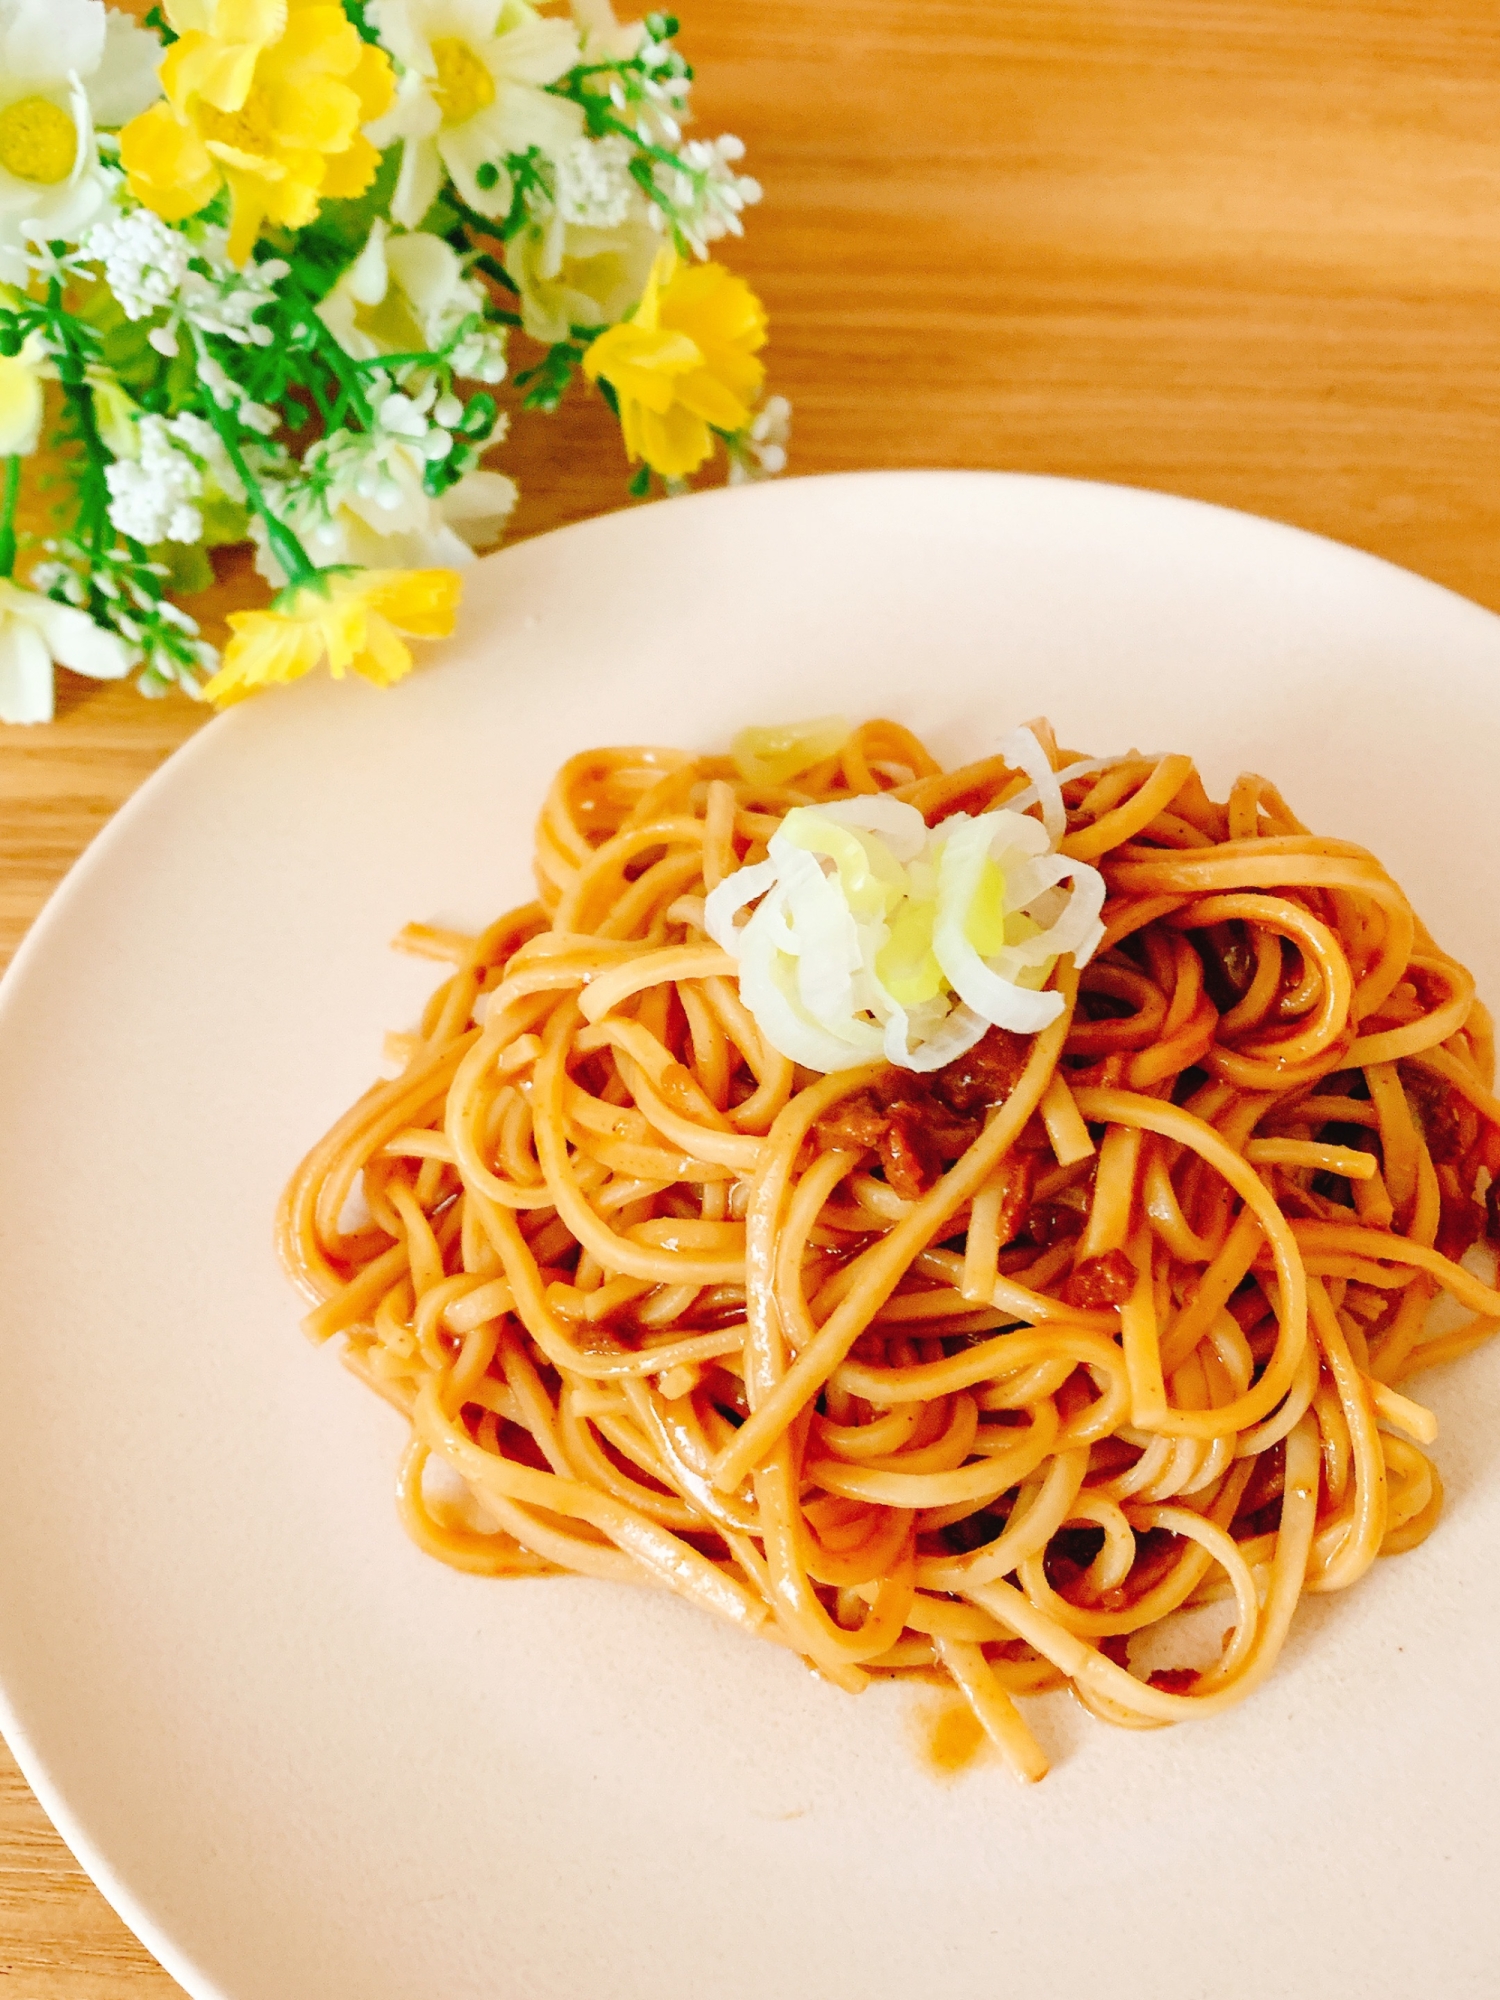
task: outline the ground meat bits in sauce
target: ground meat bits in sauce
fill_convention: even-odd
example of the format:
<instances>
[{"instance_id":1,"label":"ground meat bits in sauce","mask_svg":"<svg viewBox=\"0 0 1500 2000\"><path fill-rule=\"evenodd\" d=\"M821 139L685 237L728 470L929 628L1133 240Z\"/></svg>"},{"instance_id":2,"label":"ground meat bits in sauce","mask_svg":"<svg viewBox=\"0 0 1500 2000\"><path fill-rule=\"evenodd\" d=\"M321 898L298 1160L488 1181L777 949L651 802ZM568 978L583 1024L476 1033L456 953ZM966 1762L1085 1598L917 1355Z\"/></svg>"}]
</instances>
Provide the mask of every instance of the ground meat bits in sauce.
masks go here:
<instances>
[{"instance_id":1,"label":"ground meat bits in sauce","mask_svg":"<svg viewBox=\"0 0 1500 2000\"><path fill-rule=\"evenodd\" d=\"M1032 1205L1027 1216L1026 1233L1037 1249L1045 1249L1066 1238L1075 1237L1082 1233L1085 1217L1079 1209L1059 1202L1039 1202Z\"/></svg>"},{"instance_id":2,"label":"ground meat bits in sauce","mask_svg":"<svg viewBox=\"0 0 1500 2000\"><path fill-rule=\"evenodd\" d=\"M892 1107L879 1147L886 1180L903 1199L915 1200L941 1176L942 1161L936 1140L924 1123L917 1107L902 1104Z\"/></svg>"},{"instance_id":3,"label":"ground meat bits in sauce","mask_svg":"<svg viewBox=\"0 0 1500 2000\"><path fill-rule=\"evenodd\" d=\"M934 1085L939 1096L953 1111L969 1115L1005 1101L1014 1089L1029 1056L1033 1039L993 1026L971 1050L934 1074Z\"/></svg>"},{"instance_id":4,"label":"ground meat bits in sauce","mask_svg":"<svg viewBox=\"0 0 1500 2000\"><path fill-rule=\"evenodd\" d=\"M1472 1149L1479 1134L1479 1117L1473 1106L1456 1093L1428 1100L1423 1109L1423 1125L1429 1153L1435 1165L1457 1163Z\"/></svg>"},{"instance_id":5,"label":"ground meat bits in sauce","mask_svg":"<svg viewBox=\"0 0 1500 2000\"><path fill-rule=\"evenodd\" d=\"M997 1219L997 1242L1003 1246L1013 1241L1023 1230L1030 1212L1035 1175L1035 1154L1012 1155L997 1171L1002 1178L1002 1197Z\"/></svg>"},{"instance_id":6,"label":"ground meat bits in sauce","mask_svg":"<svg viewBox=\"0 0 1500 2000\"><path fill-rule=\"evenodd\" d=\"M1030 1053L1031 1039L993 1026L973 1049L946 1067L927 1076L894 1067L838 1104L813 1127L820 1149L878 1150L885 1179L902 1199L915 1200L940 1177L945 1162L958 1158L981 1132L984 1112L1009 1097Z\"/></svg>"},{"instance_id":7,"label":"ground meat bits in sauce","mask_svg":"<svg viewBox=\"0 0 1500 2000\"><path fill-rule=\"evenodd\" d=\"M821 1150L864 1150L878 1145L886 1130L888 1118L869 1091L860 1091L842 1100L824 1117L816 1122L813 1133Z\"/></svg>"},{"instance_id":8,"label":"ground meat bits in sauce","mask_svg":"<svg viewBox=\"0 0 1500 2000\"><path fill-rule=\"evenodd\" d=\"M1134 1264L1123 1250L1115 1249L1098 1256L1088 1258L1075 1267L1064 1288L1064 1296L1068 1304L1090 1310L1118 1305L1128 1298L1135 1285L1137 1273Z\"/></svg>"}]
</instances>

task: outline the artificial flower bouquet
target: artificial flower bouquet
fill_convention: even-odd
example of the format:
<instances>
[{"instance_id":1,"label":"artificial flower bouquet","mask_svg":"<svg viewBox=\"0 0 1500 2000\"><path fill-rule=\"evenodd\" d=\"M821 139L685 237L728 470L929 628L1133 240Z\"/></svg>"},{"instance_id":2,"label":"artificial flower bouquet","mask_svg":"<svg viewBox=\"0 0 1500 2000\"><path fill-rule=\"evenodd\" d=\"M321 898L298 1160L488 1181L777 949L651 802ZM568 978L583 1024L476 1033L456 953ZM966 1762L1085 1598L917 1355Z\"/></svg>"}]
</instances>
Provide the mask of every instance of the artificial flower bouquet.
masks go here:
<instances>
[{"instance_id":1,"label":"artificial flower bouquet","mask_svg":"<svg viewBox=\"0 0 1500 2000\"><path fill-rule=\"evenodd\" d=\"M165 0L140 23L93 0L0 0L0 720L25 723L51 717L54 661L99 678L132 674L145 694L176 684L219 704L323 666L388 684L412 666L406 638L451 630L463 565L500 537L517 489L490 460L516 412L552 412L578 376L618 414L635 496L679 488L717 458L736 480L778 471L785 460L786 403L763 395L766 316L749 286L707 255L759 195L733 138L685 139L691 76L667 14L622 26L605 0L575 0L569 16L510 0ZM209 549L251 540L269 606L234 613L221 659L177 600L210 583ZM32 480L52 523L42 535L20 533L22 485Z\"/></svg>"}]
</instances>

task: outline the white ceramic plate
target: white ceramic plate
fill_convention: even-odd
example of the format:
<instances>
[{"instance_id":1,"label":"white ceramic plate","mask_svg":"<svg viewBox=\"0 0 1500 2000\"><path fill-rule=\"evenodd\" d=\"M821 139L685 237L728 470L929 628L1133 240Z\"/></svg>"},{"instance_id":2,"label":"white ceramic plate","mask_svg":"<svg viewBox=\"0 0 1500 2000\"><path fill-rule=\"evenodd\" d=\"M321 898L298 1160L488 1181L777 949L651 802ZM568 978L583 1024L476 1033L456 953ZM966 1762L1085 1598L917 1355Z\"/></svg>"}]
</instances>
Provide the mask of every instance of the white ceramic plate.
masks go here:
<instances>
[{"instance_id":1,"label":"white ceramic plate","mask_svg":"<svg viewBox=\"0 0 1500 2000\"><path fill-rule=\"evenodd\" d=\"M200 2000L736 2000L857 1995L863 2000L1146 2000L1494 1993L1497 1918L1500 1354L1480 1353L1431 1381L1450 1511L1424 1549L1380 1566L1346 1599L1308 1603L1271 1684L1226 1719L1145 1735L1098 1726L1060 1696L1032 1709L1056 1769L1028 1792L991 1762L944 1787L914 1754L911 1691L879 1686L857 1702L665 1596L580 1581L487 1582L450 1573L407 1545L390 1498L401 1426L326 1353L307 1347L271 1248L271 1209L287 1171L374 1072L383 1028L408 1023L433 974L384 948L409 916L477 925L527 892L531 823L553 767L581 745L638 740L718 746L741 724L842 710L899 716L952 758L988 751L1006 727L1045 710L1071 745L1187 748L1219 787L1247 766L1270 773L1313 826L1371 844L1498 998L1500 621L1407 573L1287 529L1182 501L1049 480L939 473L798 482L625 513L519 547L478 568L446 658L392 693L315 682L231 713L178 755L98 841L27 942L0 999L0 1723L41 1799L121 1914Z\"/></svg>"}]
</instances>

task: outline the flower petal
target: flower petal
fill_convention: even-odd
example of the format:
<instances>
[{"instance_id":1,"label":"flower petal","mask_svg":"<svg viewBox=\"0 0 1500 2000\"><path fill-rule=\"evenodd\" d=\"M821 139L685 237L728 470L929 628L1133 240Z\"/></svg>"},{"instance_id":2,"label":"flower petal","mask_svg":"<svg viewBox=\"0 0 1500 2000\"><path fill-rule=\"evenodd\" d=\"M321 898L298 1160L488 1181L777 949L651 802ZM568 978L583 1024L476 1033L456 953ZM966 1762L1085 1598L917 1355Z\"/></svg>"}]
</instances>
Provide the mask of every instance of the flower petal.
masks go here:
<instances>
[{"instance_id":1,"label":"flower petal","mask_svg":"<svg viewBox=\"0 0 1500 2000\"><path fill-rule=\"evenodd\" d=\"M380 154L362 134L356 134L345 149L329 151L323 164L318 191L323 197L331 199L353 199L364 193L379 172Z\"/></svg>"},{"instance_id":2,"label":"flower petal","mask_svg":"<svg viewBox=\"0 0 1500 2000\"><path fill-rule=\"evenodd\" d=\"M32 600L23 615L43 637L55 661L94 679L118 679L128 672L137 657L121 638L97 625L85 612L71 606L60 604L38 594L26 593Z\"/></svg>"},{"instance_id":3,"label":"flower petal","mask_svg":"<svg viewBox=\"0 0 1500 2000\"><path fill-rule=\"evenodd\" d=\"M462 536L465 542L476 547L498 540L519 496L515 481L497 472L477 470L467 474L443 495L438 504L442 519Z\"/></svg>"},{"instance_id":4,"label":"flower petal","mask_svg":"<svg viewBox=\"0 0 1500 2000\"><path fill-rule=\"evenodd\" d=\"M502 134L489 125L491 108L459 125L443 126L436 139L437 152L466 203L487 218L498 219L507 215L512 197L510 177L500 165L509 149ZM490 187L481 186L477 176L482 165L496 168L497 178Z\"/></svg>"},{"instance_id":5,"label":"flower petal","mask_svg":"<svg viewBox=\"0 0 1500 2000\"><path fill-rule=\"evenodd\" d=\"M53 85L70 71L87 77L98 69L105 47L105 10L94 0L12 0L5 10L4 25L0 30L0 73L8 90L24 96L24 85L31 82Z\"/></svg>"},{"instance_id":6,"label":"flower petal","mask_svg":"<svg viewBox=\"0 0 1500 2000\"><path fill-rule=\"evenodd\" d=\"M195 130L165 102L159 102L128 124L120 135L120 158L127 174L130 194L168 223L184 220L200 211L222 183L222 173Z\"/></svg>"},{"instance_id":7,"label":"flower petal","mask_svg":"<svg viewBox=\"0 0 1500 2000\"><path fill-rule=\"evenodd\" d=\"M367 622L364 649L353 661L354 671L377 686L390 686L411 672L413 665L411 652L394 628L385 618L373 614Z\"/></svg>"},{"instance_id":8,"label":"flower petal","mask_svg":"<svg viewBox=\"0 0 1500 2000\"><path fill-rule=\"evenodd\" d=\"M508 152L523 152L534 146L555 154L584 134L586 122L583 110L571 101L521 83L505 86L494 107L501 139L500 159Z\"/></svg>"},{"instance_id":9,"label":"flower petal","mask_svg":"<svg viewBox=\"0 0 1500 2000\"><path fill-rule=\"evenodd\" d=\"M35 450L40 436L44 401L40 375L20 356L12 358L0 357L0 456L25 455Z\"/></svg>"},{"instance_id":10,"label":"flower petal","mask_svg":"<svg viewBox=\"0 0 1500 2000\"><path fill-rule=\"evenodd\" d=\"M418 637L443 637L452 633L463 581L455 571L445 568L426 568L414 570L370 570L357 580L358 591L371 612L383 617L400 631Z\"/></svg>"},{"instance_id":11,"label":"flower petal","mask_svg":"<svg viewBox=\"0 0 1500 2000\"><path fill-rule=\"evenodd\" d=\"M533 16L529 22L505 31L494 44L497 68L504 77L533 85L543 86L557 82L579 59L578 33L570 22Z\"/></svg>"},{"instance_id":12,"label":"flower petal","mask_svg":"<svg viewBox=\"0 0 1500 2000\"><path fill-rule=\"evenodd\" d=\"M164 52L158 38L112 7L106 11L104 54L100 71L89 79L89 95L95 121L104 128L118 127L149 107L161 94L160 67Z\"/></svg>"},{"instance_id":13,"label":"flower petal","mask_svg":"<svg viewBox=\"0 0 1500 2000\"><path fill-rule=\"evenodd\" d=\"M389 238L385 250L385 261L392 277L424 318L433 316L462 290L463 269L455 250L438 236L419 231ZM383 288L371 301L384 296Z\"/></svg>"},{"instance_id":14,"label":"flower petal","mask_svg":"<svg viewBox=\"0 0 1500 2000\"><path fill-rule=\"evenodd\" d=\"M724 378L730 372L727 368L717 373L710 367L692 371L682 376L675 385L676 398L682 406L714 427L727 432L739 432L747 426L751 418L754 395L758 395L760 383L756 383L754 393L750 398L742 398L734 393Z\"/></svg>"},{"instance_id":15,"label":"flower petal","mask_svg":"<svg viewBox=\"0 0 1500 2000\"><path fill-rule=\"evenodd\" d=\"M391 202L391 218L403 227L414 228L426 214L436 199L443 183L443 166L434 138L413 136L404 139L397 183Z\"/></svg>"},{"instance_id":16,"label":"flower petal","mask_svg":"<svg viewBox=\"0 0 1500 2000\"><path fill-rule=\"evenodd\" d=\"M9 724L28 724L51 721L54 711L53 662L48 647L33 625L13 617L0 622L0 721Z\"/></svg>"}]
</instances>

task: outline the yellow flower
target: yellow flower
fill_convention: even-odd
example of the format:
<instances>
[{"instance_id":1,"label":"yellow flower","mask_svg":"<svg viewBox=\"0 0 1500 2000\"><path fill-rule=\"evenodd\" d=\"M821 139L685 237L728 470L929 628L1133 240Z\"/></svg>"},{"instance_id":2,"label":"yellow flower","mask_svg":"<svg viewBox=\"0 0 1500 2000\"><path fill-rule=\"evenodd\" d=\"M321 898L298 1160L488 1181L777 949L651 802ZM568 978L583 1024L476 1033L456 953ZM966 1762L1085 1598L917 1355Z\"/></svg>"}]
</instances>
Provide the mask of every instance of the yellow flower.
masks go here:
<instances>
[{"instance_id":1,"label":"yellow flower","mask_svg":"<svg viewBox=\"0 0 1500 2000\"><path fill-rule=\"evenodd\" d=\"M452 631L461 585L457 571L447 569L323 571L316 580L292 586L277 597L269 610L232 613L227 620L233 633L219 670L202 690L209 700L223 707L264 687L296 680L325 662L335 679L352 670L379 686L391 685L412 670L412 655L400 636L441 637Z\"/></svg>"},{"instance_id":2,"label":"yellow flower","mask_svg":"<svg viewBox=\"0 0 1500 2000\"><path fill-rule=\"evenodd\" d=\"M167 0L166 16L181 38L168 49L160 71L165 98L123 128L119 152L134 197L170 223L193 215L226 183L233 198L228 253L237 264L247 260L264 222L296 228L312 221L323 198L357 196L371 183L380 157L360 128L386 111L395 92L392 66L385 52L363 42L341 8L318 0Z\"/></svg>"},{"instance_id":3,"label":"yellow flower","mask_svg":"<svg viewBox=\"0 0 1500 2000\"><path fill-rule=\"evenodd\" d=\"M674 250L660 252L642 300L629 319L603 332L586 351L582 364L590 379L607 381L616 394L626 448L632 461L640 459L665 478L683 477L697 469L713 452L713 430L738 433L748 424L765 375L757 354L767 339L765 310L747 284L716 262L680 268Z\"/></svg>"}]
</instances>

